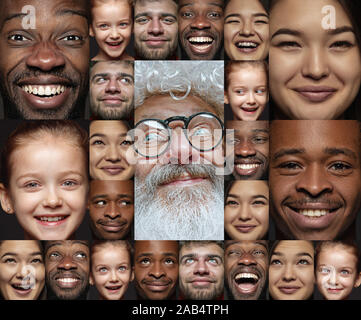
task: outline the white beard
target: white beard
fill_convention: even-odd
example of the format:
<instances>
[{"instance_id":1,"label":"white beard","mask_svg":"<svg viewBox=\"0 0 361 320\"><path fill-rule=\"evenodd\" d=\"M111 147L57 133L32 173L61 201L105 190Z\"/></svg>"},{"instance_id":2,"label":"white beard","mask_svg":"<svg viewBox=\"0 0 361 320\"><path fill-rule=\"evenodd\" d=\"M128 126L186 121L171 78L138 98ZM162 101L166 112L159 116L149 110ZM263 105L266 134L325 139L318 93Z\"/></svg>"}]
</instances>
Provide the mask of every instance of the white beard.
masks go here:
<instances>
[{"instance_id":1,"label":"white beard","mask_svg":"<svg viewBox=\"0 0 361 320\"><path fill-rule=\"evenodd\" d=\"M223 176L219 176L215 175L215 168L211 166L193 165L183 166L177 165L167 168L163 168L173 165L165 165L167 166L153 168L152 172L146 177L145 182L136 177L135 182L135 240L224 240L224 187ZM194 177L200 168L201 173L205 172L210 173L210 179L206 180L199 185L188 187L178 187L172 186L160 191L157 189L161 182L185 172L193 173Z\"/></svg>"}]
</instances>

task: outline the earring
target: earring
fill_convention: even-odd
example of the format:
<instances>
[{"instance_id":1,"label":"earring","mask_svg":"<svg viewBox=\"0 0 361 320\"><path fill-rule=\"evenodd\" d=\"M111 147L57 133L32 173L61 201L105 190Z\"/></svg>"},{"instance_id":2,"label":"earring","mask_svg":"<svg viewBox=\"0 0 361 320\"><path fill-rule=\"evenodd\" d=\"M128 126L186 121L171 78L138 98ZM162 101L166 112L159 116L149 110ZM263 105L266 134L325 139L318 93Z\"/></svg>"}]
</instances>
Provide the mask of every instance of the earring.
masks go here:
<instances>
[{"instance_id":1,"label":"earring","mask_svg":"<svg viewBox=\"0 0 361 320\"><path fill-rule=\"evenodd\" d=\"M11 208L7 208L7 212L10 212L11 210Z\"/></svg>"}]
</instances>

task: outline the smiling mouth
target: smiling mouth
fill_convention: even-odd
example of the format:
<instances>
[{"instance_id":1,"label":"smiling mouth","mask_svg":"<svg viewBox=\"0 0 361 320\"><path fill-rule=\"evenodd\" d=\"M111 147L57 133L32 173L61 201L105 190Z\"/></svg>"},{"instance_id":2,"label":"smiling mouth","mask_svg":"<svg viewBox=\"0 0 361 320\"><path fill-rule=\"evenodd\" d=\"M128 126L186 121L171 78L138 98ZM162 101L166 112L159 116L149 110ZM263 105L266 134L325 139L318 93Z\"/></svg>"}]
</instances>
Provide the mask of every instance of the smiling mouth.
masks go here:
<instances>
[{"instance_id":1,"label":"smiling mouth","mask_svg":"<svg viewBox=\"0 0 361 320\"><path fill-rule=\"evenodd\" d=\"M319 218L325 216L338 210L340 208L328 209L302 209L292 208L290 205L289 207L290 209L308 218Z\"/></svg>"},{"instance_id":2,"label":"smiling mouth","mask_svg":"<svg viewBox=\"0 0 361 320\"><path fill-rule=\"evenodd\" d=\"M12 284L11 286L16 290L22 292L27 293L27 292L32 290L33 286L34 285L28 284Z\"/></svg>"},{"instance_id":3,"label":"smiling mouth","mask_svg":"<svg viewBox=\"0 0 361 320\"><path fill-rule=\"evenodd\" d=\"M257 274L248 272L240 272L235 275L234 280L236 284L238 290L243 293L253 293L256 289L260 278Z\"/></svg>"},{"instance_id":4,"label":"smiling mouth","mask_svg":"<svg viewBox=\"0 0 361 320\"><path fill-rule=\"evenodd\" d=\"M288 295L296 293L300 288L299 286L281 286L277 288L283 293Z\"/></svg>"},{"instance_id":5,"label":"smiling mouth","mask_svg":"<svg viewBox=\"0 0 361 320\"><path fill-rule=\"evenodd\" d=\"M241 107L241 110L245 111L243 112L253 113L257 111L259 107L257 106L255 107Z\"/></svg>"},{"instance_id":6,"label":"smiling mouth","mask_svg":"<svg viewBox=\"0 0 361 320\"><path fill-rule=\"evenodd\" d=\"M214 43L214 38L213 38L209 36L190 36L192 37L188 37L187 39L191 46L190 46L193 52L194 50L196 53L203 54L208 53L208 51L210 51L212 46Z\"/></svg>"},{"instance_id":7,"label":"smiling mouth","mask_svg":"<svg viewBox=\"0 0 361 320\"><path fill-rule=\"evenodd\" d=\"M116 47L121 45L123 41L118 41L116 42L106 42L107 45L112 47Z\"/></svg>"},{"instance_id":8,"label":"smiling mouth","mask_svg":"<svg viewBox=\"0 0 361 320\"><path fill-rule=\"evenodd\" d=\"M106 289L110 291L114 291L112 292L120 290L122 287L121 285L116 285L118 286L105 286Z\"/></svg>"},{"instance_id":9,"label":"smiling mouth","mask_svg":"<svg viewBox=\"0 0 361 320\"><path fill-rule=\"evenodd\" d=\"M42 98L50 98L61 94L65 92L66 88L64 85L58 85L55 84L51 85L25 85L21 86L21 89L27 93Z\"/></svg>"},{"instance_id":10,"label":"smiling mouth","mask_svg":"<svg viewBox=\"0 0 361 320\"><path fill-rule=\"evenodd\" d=\"M259 44L255 42L251 41L240 41L235 43L235 46L243 52L252 52L256 50L258 48Z\"/></svg>"}]
</instances>

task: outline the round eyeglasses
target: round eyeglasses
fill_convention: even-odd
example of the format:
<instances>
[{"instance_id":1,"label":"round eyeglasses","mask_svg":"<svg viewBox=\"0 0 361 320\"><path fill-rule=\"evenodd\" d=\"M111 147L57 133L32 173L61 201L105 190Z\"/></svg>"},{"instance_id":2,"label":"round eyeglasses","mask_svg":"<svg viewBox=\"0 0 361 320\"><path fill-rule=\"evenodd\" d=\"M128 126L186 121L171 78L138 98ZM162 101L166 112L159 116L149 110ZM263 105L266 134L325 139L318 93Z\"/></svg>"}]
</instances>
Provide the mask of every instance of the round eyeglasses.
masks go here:
<instances>
[{"instance_id":1,"label":"round eyeglasses","mask_svg":"<svg viewBox=\"0 0 361 320\"><path fill-rule=\"evenodd\" d=\"M171 142L172 131L169 126L170 122L179 121L185 122L182 128L186 138L192 147L199 151L204 152L213 150L221 143L223 138L224 126L221 120L214 114L207 112L200 112L189 117L177 116L171 117L164 120L156 119L143 119L136 124L133 132L134 136L132 137L134 142L133 146L136 152L142 156L148 158L153 158L158 157L164 153L168 148Z\"/></svg>"}]
</instances>

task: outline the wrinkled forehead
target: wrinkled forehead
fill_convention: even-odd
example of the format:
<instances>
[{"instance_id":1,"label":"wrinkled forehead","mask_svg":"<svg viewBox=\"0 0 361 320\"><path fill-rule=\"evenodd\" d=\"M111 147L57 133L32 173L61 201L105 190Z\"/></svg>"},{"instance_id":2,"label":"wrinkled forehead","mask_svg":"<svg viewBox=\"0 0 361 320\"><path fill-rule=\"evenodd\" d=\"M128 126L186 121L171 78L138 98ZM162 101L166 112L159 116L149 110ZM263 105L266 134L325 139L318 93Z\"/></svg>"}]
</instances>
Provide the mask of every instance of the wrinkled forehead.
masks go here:
<instances>
[{"instance_id":1,"label":"wrinkled forehead","mask_svg":"<svg viewBox=\"0 0 361 320\"><path fill-rule=\"evenodd\" d=\"M178 6L175 0L137 0L137 1L134 7L134 11L135 15L140 14L145 12L149 14L171 13L176 15Z\"/></svg>"},{"instance_id":2,"label":"wrinkled forehead","mask_svg":"<svg viewBox=\"0 0 361 320\"><path fill-rule=\"evenodd\" d=\"M226 129L233 130L234 130L235 137L236 136L241 137L245 137L250 136L254 134L259 133L269 134L269 126L268 121L227 121L226 124Z\"/></svg>"},{"instance_id":3,"label":"wrinkled forehead","mask_svg":"<svg viewBox=\"0 0 361 320\"><path fill-rule=\"evenodd\" d=\"M197 96L193 96L189 95L185 99L179 100L175 99L168 94L163 95L158 95L152 96L148 98L144 101L143 105L139 106L135 111L135 124L141 120L146 119L157 119L164 120L171 117L178 116L182 116L189 117L194 114L201 112L210 112L217 116L215 109L210 105Z\"/></svg>"},{"instance_id":4,"label":"wrinkled forehead","mask_svg":"<svg viewBox=\"0 0 361 320\"><path fill-rule=\"evenodd\" d=\"M90 76L92 78L98 74L112 76L110 75L127 74L134 75L134 69L132 65L132 64L121 61L100 61L95 64L91 69Z\"/></svg>"},{"instance_id":5,"label":"wrinkled forehead","mask_svg":"<svg viewBox=\"0 0 361 320\"><path fill-rule=\"evenodd\" d=\"M75 16L82 17L86 20L88 20L89 14L89 5L87 0L54 0L50 1L46 0L1 0L0 23L0 27L3 28L6 23L13 21L18 21L21 23L24 21L25 25L28 20L23 20L31 17L35 15L35 28L41 24L36 22L52 18L60 19Z\"/></svg>"},{"instance_id":6,"label":"wrinkled forehead","mask_svg":"<svg viewBox=\"0 0 361 320\"><path fill-rule=\"evenodd\" d=\"M78 248L82 248L80 249L87 251L85 252L89 252L89 246L88 241L78 240L63 240L59 241L53 240L55 241L46 241L45 244L45 253L46 253L50 250L75 250Z\"/></svg>"}]
</instances>

